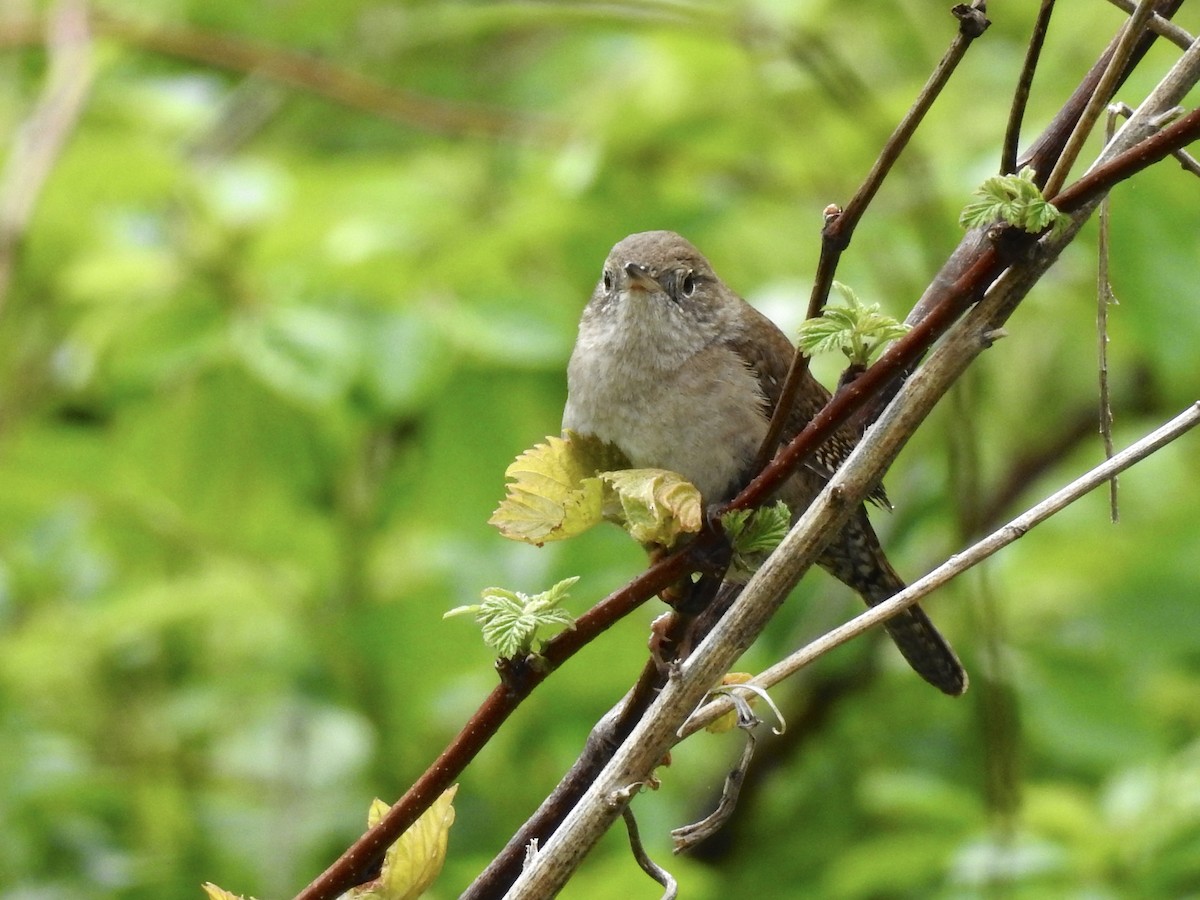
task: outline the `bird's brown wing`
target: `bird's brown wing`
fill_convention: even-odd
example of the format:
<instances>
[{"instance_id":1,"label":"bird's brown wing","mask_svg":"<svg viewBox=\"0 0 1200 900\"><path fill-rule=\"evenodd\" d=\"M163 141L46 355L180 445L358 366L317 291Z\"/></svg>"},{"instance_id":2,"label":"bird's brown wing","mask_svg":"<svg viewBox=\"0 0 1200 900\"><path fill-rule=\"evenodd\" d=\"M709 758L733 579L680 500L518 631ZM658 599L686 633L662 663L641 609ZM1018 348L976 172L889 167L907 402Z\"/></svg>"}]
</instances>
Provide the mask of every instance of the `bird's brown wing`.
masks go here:
<instances>
[{"instance_id":1,"label":"bird's brown wing","mask_svg":"<svg viewBox=\"0 0 1200 900\"><path fill-rule=\"evenodd\" d=\"M740 334L732 337L728 342L732 349L742 357L757 377L765 400L768 414L772 413L778 403L795 349L783 332L768 317L749 306L748 327ZM806 369L781 437L781 443L785 443L801 431L830 399L830 392ZM853 450L858 438L852 430L843 427L821 444L805 465L827 482ZM883 488L880 484L869 494L869 499L885 507L891 508ZM747 339L746 333L754 335L755 339Z\"/></svg>"},{"instance_id":2,"label":"bird's brown wing","mask_svg":"<svg viewBox=\"0 0 1200 900\"><path fill-rule=\"evenodd\" d=\"M905 586L888 561L869 522L864 505L859 507L826 547L817 563L861 595L868 604L875 605ZM913 606L891 619L885 627L905 658L918 674L947 694L958 695L967 689L967 674L950 646L920 608ZM756 342L744 340L732 347L756 374L769 412L778 402L794 350L784 334L758 312L751 313L748 331L759 336ZM801 431L829 399L829 392L807 371L784 429L784 441ZM844 427L821 445L806 464L809 471L826 481L852 451L858 436ZM790 479L793 486L801 485L796 500L815 487L811 477ZM871 493L873 501L888 504L881 486Z\"/></svg>"}]
</instances>

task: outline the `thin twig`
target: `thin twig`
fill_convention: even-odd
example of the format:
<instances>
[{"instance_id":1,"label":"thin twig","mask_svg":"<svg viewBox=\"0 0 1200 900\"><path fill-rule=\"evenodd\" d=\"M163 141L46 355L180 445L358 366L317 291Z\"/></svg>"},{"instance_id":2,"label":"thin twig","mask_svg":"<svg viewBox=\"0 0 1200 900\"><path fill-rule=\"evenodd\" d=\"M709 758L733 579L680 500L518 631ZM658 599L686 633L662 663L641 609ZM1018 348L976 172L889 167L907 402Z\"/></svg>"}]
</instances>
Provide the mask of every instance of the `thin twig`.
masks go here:
<instances>
[{"instance_id":1,"label":"thin twig","mask_svg":"<svg viewBox=\"0 0 1200 900\"><path fill-rule=\"evenodd\" d=\"M828 224L825 230L827 238L838 250L846 250L864 213L922 121L946 85L973 42L984 33L990 24L985 14L987 4L982 0L976 0L969 6L962 5L953 8L952 12L959 20L959 29L949 47L886 143L860 188L839 216ZM819 313L823 300L814 312L810 302L809 317Z\"/></svg>"},{"instance_id":2,"label":"thin twig","mask_svg":"<svg viewBox=\"0 0 1200 900\"><path fill-rule=\"evenodd\" d=\"M1113 426L1113 416L1108 371L1108 346L1109 342L1108 321L1109 307L1118 303L1112 288L1110 273L1110 217L1111 191L1102 199L1098 212L1097 289L1097 351L1099 394L1099 427L1106 459L1111 459L1114 453L1112 432ZM1119 521L1118 479L1115 475L1110 481L1110 519L1115 524ZM1115 134L1118 111L1110 110L1106 126L1106 141L1111 141Z\"/></svg>"},{"instance_id":3,"label":"thin twig","mask_svg":"<svg viewBox=\"0 0 1200 900\"><path fill-rule=\"evenodd\" d=\"M1191 174L1200 176L1200 162L1188 152L1182 149L1173 150L1172 156L1180 163L1182 169ZM1121 101L1110 105L1110 110L1123 117L1128 118L1133 114L1133 109Z\"/></svg>"},{"instance_id":4,"label":"thin twig","mask_svg":"<svg viewBox=\"0 0 1200 900\"><path fill-rule=\"evenodd\" d=\"M1187 31L1155 12L1148 22L1148 29L1170 41L1182 49L1186 50L1195 39ZM1136 7L1133 0L1110 0L1108 1L1128 14L1132 14Z\"/></svg>"},{"instance_id":5,"label":"thin twig","mask_svg":"<svg viewBox=\"0 0 1200 900\"><path fill-rule=\"evenodd\" d=\"M641 841L636 819L630 807L626 804L622 810L622 816L625 823L632 851L639 867L664 888L662 900L675 900L678 895L678 885L676 879L666 870L653 861L647 853Z\"/></svg>"},{"instance_id":6,"label":"thin twig","mask_svg":"<svg viewBox=\"0 0 1200 900\"><path fill-rule=\"evenodd\" d=\"M1009 515L1014 503L1031 485L1070 455L1073 450L1091 439L1096 433L1096 416L1094 404L1065 411L1061 416L1057 429L1041 442L1029 444L1009 459L1005 473L997 479L989 495L979 500L971 531L965 535L972 539L995 528ZM1121 405L1122 411L1144 415L1157 412L1145 396L1135 396Z\"/></svg>"},{"instance_id":7,"label":"thin twig","mask_svg":"<svg viewBox=\"0 0 1200 900\"><path fill-rule=\"evenodd\" d=\"M960 5L951 10L959 20L959 31L905 115L890 136L858 190L844 209L832 208L826 211L820 255L806 316L811 319L819 316L827 300L841 255L848 247L858 223L923 119L943 89L974 39L982 35L990 23L985 15L986 0L975 0L970 6ZM755 471L763 469L775 453L797 391L809 364L808 356L798 349L795 354L766 434L758 452Z\"/></svg>"},{"instance_id":8,"label":"thin twig","mask_svg":"<svg viewBox=\"0 0 1200 900\"><path fill-rule=\"evenodd\" d=\"M892 617L1024 535L1034 527L1121 472L1175 440L1200 423L1200 400L1155 431L1091 470L969 548L953 557L902 591L827 633L746 683L769 689L824 654ZM733 708L732 701L720 697L698 709L680 730L684 736L693 734Z\"/></svg>"},{"instance_id":9,"label":"thin twig","mask_svg":"<svg viewBox=\"0 0 1200 900\"><path fill-rule=\"evenodd\" d=\"M1077 181L1063 189L1061 193L1046 197L1062 212L1072 212L1092 202L1096 202L1115 185L1200 138L1200 108L1191 112L1159 131L1097 165ZM1200 52L1194 55L1200 64ZM1200 50L1200 41L1196 47Z\"/></svg>"},{"instance_id":10,"label":"thin twig","mask_svg":"<svg viewBox=\"0 0 1200 900\"><path fill-rule=\"evenodd\" d=\"M1182 150L1177 150L1172 154L1179 162L1182 168L1189 173L1200 177L1200 160L1188 153Z\"/></svg>"},{"instance_id":11,"label":"thin twig","mask_svg":"<svg viewBox=\"0 0 1200 900\"><path fill-rule=\"evenodd\" d=\"M1000 174L1011 174L1017 171L1017 157L1019 150L1020 133L1032 83L1056 0L1042 0L1014 95L1002 150Z\"/></svg>"},{"instance_id":12,"label":"thin twig","mask_svg":"<svg viewBox=\"0 0 1200 900\"><path fill-rule=\"evenodd\" d=\"M1116 48L1101 79L1096 91L1085 107L1053 169L1043 188L1045 194L1049 196L1059 192L1094 126L1125 71L1127 62L1131 59L1153 9L1155 0L1139 0L1138 6L1125 24Z\"/></svg>"},{"instance_id":13,"label":"thin twig","mask_svg":"<svg viewBox=\"0 0 1200 900\"><path fill-rule=\"evenodd\" d=\"M736 808L740 791L750 767L757 742L754 729L761 721L753 714L747 699L732 692L729 697L738 713L738 728L745 732L746 740L738 761L727 774L718 805L711 813L700 820L672 830L673 853L678 854L685 852L697 844L713 836L726 824Z\"/></svg>"}]
</instances>

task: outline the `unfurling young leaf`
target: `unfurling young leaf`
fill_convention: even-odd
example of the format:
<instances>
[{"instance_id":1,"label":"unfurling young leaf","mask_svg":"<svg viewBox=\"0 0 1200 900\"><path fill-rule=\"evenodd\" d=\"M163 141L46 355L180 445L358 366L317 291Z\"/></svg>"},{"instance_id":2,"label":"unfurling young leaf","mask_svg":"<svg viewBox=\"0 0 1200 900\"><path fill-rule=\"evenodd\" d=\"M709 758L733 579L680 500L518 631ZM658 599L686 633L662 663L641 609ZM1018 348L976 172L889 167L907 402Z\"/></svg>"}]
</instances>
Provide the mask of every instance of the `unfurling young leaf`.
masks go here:
<instances>
[{"instance_id":1,"label":"unfurling young leaf","mask_svg":"<svg viewBox=\"0 0 1200 900\"><path fill-rule=\"evenodd\" d=\"M458 786L454 785L446 790L387 851L378 879L363 887L352 889L347 896L353 900L415 900L425 892L440 873L445 859L449 830L455 819L455 812L452 803ZM368 816L368 827L374 827L390 809L389 805L377 799L371 805Z\"/></svg>"},{"instance_id":2,"label":"unfurling young leaf","mask_svg":"<svg viewBox=\"0 0 1200 900\"><path fill-rule=\"evenodd\" d=\"M703 524L701 495L696 487L676 473L660 469L626 469L601 473L599 477L605 486L604 505L605 518L620 524L635 540L644 545L654 544L671 547L681 534L698 532Z\"/></svg>"},{"instance_id":3,"label":"unfurling young leaf","mask_svg":"<svg viewBox=\"0 0 1200 900\"><path fill-rule=\"evenodd\" d=\"M960 225L965 228L986 227L1002 222L1019 228L1028 233L1037 234L1048 228L1055 234L1060 234L1070 223L1070 218L1060 213L1054 205L1046 201L1034 180L1035 174L1033 169L1025 167L1018 174L989 177L974 193L979 199L968 204L960 215Z\"/></svg>"},{"instance_id":4,"label":"unfurling young leaf","mask_svg":"<svg viewBox=\"0 0 1200 900\"><path fill-rule=\"evenodd\" d=\"M866 367L873 355L883 344L901 337L909 330L908 326L881 312L878 304L863 304L848 286L836 281L832 284L842 296L845 306L827 305L821 316L806 320L800 327L798 335L798 347L807 355L811 356L821 352L840 351L854 364Z\"/></svg>"},{"instance_id":5,"label":"unfurling young leaf","mask_svg":"<svg viewBox=\"0 0 1200 900\"><path fill-rule=\"evenodd\" d=\"M522 658L531 652L539 630L548 627L574 628L574 617L559 605L568 595L568 591L578 580L577 576L559 582L546 591L532 596L496 587L485 588L482 592L483 603L458 607L444 614L443 618L466 614L474 614L477 622L481 623L484 641L503 658Z\"/></svg>"},{"instance_id":6,"label":"unfurling young leaf","mask_svg":"<svg viewBox=\"0 0 1200 900\"><path fill-rule=\"evenodd\" d=\"M702 524L702 506L698 490L678 474L660 469L629 469L627 460L614 446L569 432L566 438L551 437L520 455L507 469L507 495L489 520L505 536L537 545L574 536L604 520L618 524L642 544L672 545L681 534L697 532Z\"/></svg>"},{"instance_id":7,"label":"unfurling young leaf","mask_svg":"<svg viewBox=\"0 0 1200 900\"><path fill-rule=\"evenodd\" d=\"M588 529L603 520L603 488L596 476L599 472L625 467L629 463L613 446L592 438L568 432L567 438L547 437L546 442L524 452L506 469L505 476L510 479L505 497L489 520L505 537L538 545L571 537Z\"/></svg>"},{"instance_id":8,"label":"unfurling young leaf","mask_svg":"<svg viewBox=\"0 0 1200 900\"><path fill-rule=\"evenodd\" d=\"M721 519L721 523L732 544L733 554L727 578L737 582L745 582L788 533L791 523L791 513L785 503L778 501L772 506L751 510L737 510L726 513Z\"/></svg>"}]
</instances>

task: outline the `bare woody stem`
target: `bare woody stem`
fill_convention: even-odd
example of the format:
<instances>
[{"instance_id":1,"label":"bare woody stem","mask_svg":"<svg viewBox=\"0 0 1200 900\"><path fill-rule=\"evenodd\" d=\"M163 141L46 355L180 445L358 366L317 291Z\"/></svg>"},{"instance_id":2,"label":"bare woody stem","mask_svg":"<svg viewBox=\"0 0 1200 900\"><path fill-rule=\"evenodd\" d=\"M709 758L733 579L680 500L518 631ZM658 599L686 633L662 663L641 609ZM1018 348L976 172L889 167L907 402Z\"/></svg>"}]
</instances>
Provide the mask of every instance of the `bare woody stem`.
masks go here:
<instances>
[{"instance_id":1,"label":"bare woody stem","mask_svg":"<svg viewBox=\"0 0 1200 900\"><path fill-rule=\"evenodd\" d=\"M809 664L822 655L856 637L913 604L1023 536L1030 530L1121 472L1177 439L1200 423L1200 401L1152 433L1088 472L932 571L902 591L825 634L751 679L748 684L765 689L772 687ZM733 708L732 702L726 699L717 699L698 709L680 730L680 738L693 734Z\"/></svg>"},{"instance_id":2,"label":"bare woody stem","mask_svg":"<svg viewBox=\"0 0 1200 900\"><path fill-rule=\"evenodd\" d=\"M1085 142L1124 75L1128 62L1132 59L1153 10L1155 0L1140 0L1133 14L1127 21L1095 93L1089 99L1065 146L1044 186L1045 193L1051 195L1056 194L1066 182L1067 177Z\"/></svg>"},{"instance_id":3,"label":"bare woody stem","mask_svg":"<svg viewBox=\"0 0 1200 900\"><path fill-rule=\"evenodd\" d=\"M920 124L975 39L983 34L990 23L985 15L986 0L975 0L971 5L961 4L951 11L959 20L959 31L908 111L888 139L867 176L846 207L827 215L823 229L820 255L806 317L813 318L819 316L827 301L841 255L849 246L858 223ZM809 365L809 358L798 349L795 354L765 437L759 451L755 469L760 470L767 465L778 446L779 440L800 383Z\"/></svg>"},{"instance_id":4,"label":"bare woody stem","mask_svg":"<svg viewBox=\"0 0 1200 900\"><path fill-rule=\"evenodd\" d=\"M1000 169L1000 174L1014 174L1017 170L1017 157L1019 150L1020 133L1032 83L1056 0L1042 0L1014 95L1002 150Z\"/></svg>"},{"instance_id":5,"label":"bare woody stem","mask_svg":"<svg viewBox=\"0 0 1200 900\"><path fill-rule=\"evenodd\" d=\"M619 590L610 595L578 619L575 628L564 632L546 644L539 667L509 666L504 681L491 692L448 746L377 824L356 841L329 867L296 896L295 900L330 900L377 876L386 850L460 775L522 701L556 669L599 634L688 572L690 561L683 551L659 562Z\"/></svg>"}]
</instances>

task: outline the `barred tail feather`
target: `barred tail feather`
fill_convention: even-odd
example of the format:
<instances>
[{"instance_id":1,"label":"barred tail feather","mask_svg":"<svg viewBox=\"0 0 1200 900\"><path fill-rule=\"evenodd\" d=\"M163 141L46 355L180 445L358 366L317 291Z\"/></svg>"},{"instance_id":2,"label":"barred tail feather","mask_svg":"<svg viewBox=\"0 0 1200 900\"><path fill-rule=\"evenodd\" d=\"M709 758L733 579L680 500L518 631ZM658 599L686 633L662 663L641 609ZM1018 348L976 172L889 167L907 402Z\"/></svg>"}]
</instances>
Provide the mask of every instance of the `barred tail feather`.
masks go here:
<instances>
[{"instance_id":1,"label":"barred tail feather","mask_svg":"<svg viewBox=\"0 0 1200 900\"><path fill-rule=\"evenodd\" d=\"M840 535L826 550L819 562L822 567L860 594L867 604L873 606L887 599L906 586L890 565L867 518L865 509L860 509L844 527ZM948 695L959 696L968 688L968 677L954 650L919 607L913 606L886 621L885 627L891 638L914 671L931 684Z\"/></svg>"}]
</instances>

